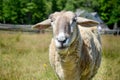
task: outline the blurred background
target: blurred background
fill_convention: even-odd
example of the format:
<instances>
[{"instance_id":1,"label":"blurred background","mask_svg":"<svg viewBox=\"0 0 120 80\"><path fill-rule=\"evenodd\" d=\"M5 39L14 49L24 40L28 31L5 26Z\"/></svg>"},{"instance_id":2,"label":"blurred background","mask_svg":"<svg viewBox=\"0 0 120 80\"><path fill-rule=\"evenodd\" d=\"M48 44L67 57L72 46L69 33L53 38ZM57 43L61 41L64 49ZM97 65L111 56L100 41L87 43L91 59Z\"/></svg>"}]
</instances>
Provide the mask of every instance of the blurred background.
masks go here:
<instances>
[{"instance_id":1,"label":"blurred background","mask_svg":"<svg viewBox=\"0 0 120 80\"><path fill-rule=\"evenodd\" d=\"M54 72L50 66L49 62L48 53L50 41L52 37L52 30L51 28L44 30L31 29L31 26L41 21L46 19L52 13L57 11L66 10L72 11L81 15L79 16L95 20L99 22L98 29L101 35L102 45L102 62L99 70L97 74L94 78L93 80L120 80L120 27L120 0L0 0L0 80L58 80Z\"/></svg>"},{"instance_id":2,"label":"blurred background","mask_svg":"<svg viewBox=\"0 0 120 80\"><path fill-rule=\"evenodd\" d=\"M49 14L50 14L56 11L67 10L76 11L78 9L85 10L90 13L93 12L97 12L103 21L112 29L115 24L115 23L120 26L120 0L0 0L0 23L9 24L34 24L43 20L47 18Z\"/></svg>"}]
</instances>

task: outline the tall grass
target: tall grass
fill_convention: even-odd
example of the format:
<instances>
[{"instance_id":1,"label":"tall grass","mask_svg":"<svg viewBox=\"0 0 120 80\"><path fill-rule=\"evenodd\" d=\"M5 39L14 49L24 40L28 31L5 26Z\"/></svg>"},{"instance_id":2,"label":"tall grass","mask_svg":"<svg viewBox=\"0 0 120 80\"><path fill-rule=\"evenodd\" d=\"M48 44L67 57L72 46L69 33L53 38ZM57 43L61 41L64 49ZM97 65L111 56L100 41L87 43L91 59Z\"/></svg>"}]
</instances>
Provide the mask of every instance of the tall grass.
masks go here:
<instances>
[{"instance_id":1,"label":"tall grass","mask_svg":"<svg viewBox=\"0 0 120 80\"><path fill-rule=\"evenodd\" d=\"M51 35L45 34L26 34L18 33L14 34L0 33L0 80L56 80L56 76L53 74L53 70L51 68L49 64L48 57L48 49L50 41Z\"/></svg>"},{"instance_id":2,"label":"tall grass","mask_svg":"<svg viewBox=\"0 0 120 80\"><path fill-rule=\"evenodd\" d=\"M50 66L48 56L48 51L49 45L52 35L48 33L42 34L28 34L18 33L10 34L6 32L0 32L0 80L57 80L57 78L52 69ZM94 79L95 80L120 80L120 41L120 37L108 36L102 36L103 50L103 54L102 63L100 68L97 74Z\"/></svg>"},{"instance_id":3,"label":"tall grass","mask_svg":"<svg viewBox=\"0 0 120 80\"><path fill-rule=\"evenodd\" d=\"M105 36L102 36L102 46L103 50L102 55L102 63L97 75L95 76L95 80L120 80L120 36L107 35L103 35Z\"/></svg>"}]
</instances>

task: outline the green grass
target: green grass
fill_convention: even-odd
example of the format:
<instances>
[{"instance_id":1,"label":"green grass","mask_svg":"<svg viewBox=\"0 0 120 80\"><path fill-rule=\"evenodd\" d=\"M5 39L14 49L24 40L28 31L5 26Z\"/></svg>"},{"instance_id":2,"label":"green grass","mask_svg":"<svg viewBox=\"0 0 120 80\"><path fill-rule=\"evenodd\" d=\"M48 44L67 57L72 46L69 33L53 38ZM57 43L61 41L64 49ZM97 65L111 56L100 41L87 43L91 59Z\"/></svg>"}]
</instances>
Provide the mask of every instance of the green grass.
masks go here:
<instances>
[{"instance_id":1,"label":"green grass","mask_svg":"<svg viewBox=\"0 0 120 80\"><path fill-rule=\"evenodd\" d=\"M0 32L0 80L57 80L57 78L54 72L49 63L48 52L49 44L52 36L50 33L40 34L34 34L18 33L14 33L10 34L6 32ZM94 79L95 80L120 80L120 36L113 36L105 35L107 36L102 36L103 49L103 53L102 62L101 66L97 74Z\"/></svg>"}]
</instances>

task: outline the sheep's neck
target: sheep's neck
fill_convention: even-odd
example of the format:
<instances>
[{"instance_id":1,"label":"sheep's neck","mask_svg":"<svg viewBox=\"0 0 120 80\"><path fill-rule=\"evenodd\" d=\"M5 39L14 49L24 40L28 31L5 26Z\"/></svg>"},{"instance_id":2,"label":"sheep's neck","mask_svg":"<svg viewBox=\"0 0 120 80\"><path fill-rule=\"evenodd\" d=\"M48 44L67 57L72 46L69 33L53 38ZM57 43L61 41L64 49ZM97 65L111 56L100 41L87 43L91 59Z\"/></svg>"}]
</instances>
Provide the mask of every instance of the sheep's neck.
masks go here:
<instances>
[{"instance_id":1,"label":"sheep's neck","mask_svg":"<svg viewBox=\"0 0 120 80\"><path fill-rule=\"evenodd\" d=\"M80 57L81 49L80 50L82 43L81 41L83 40L80 40L80 35L78 35L79 31L77 28L76 31L77 29L76 34L76 38L75 39L68 49L68 51L64 54L59 53L59 55L62 61L64 62L69 61L69 60L66 59L72 57L79 58ZM70 61L71 61L72 60L70 60Z\"/></svg>"},{"instance_id":2,"label":"sheep's neck","mask_svg":"<svg viewBox=\"0 0 120 80\"><path fill-rule=\"evenodd\" d=\"M61 62L60 60L61 66L62 71L61 69L62 72L63 70L64 78L63 80L76 80L80 79L80 72L78 71L81 71L77 69L79 69L79 61L80 57L79 59L80 55L79 53L81 53L77 51L80 51L80 46L79 48L80 44L79 45L80 42L79 37L76 38L76 39L70 47L66 55L60 55L60 58Z\"/></svg>"}]
</instances>

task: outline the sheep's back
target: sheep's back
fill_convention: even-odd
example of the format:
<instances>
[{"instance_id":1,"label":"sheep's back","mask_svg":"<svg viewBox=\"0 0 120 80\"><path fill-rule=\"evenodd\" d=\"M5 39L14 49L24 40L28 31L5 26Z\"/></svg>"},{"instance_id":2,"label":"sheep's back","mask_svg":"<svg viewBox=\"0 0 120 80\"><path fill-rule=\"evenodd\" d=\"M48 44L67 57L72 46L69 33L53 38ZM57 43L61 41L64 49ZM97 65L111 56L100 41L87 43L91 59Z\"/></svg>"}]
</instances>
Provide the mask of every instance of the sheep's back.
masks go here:
<instances>
[{"instance_id":1,"label":"sheep's back","mask_svg":"<svg viewBox=\"0 0 120 80\"><path fill-rule=\"evenodd\" d=\"M83 70L82 76L83 75L90 75L88 77L92 78L97 72L98 69L100 65L101 59L101 45L100 36L97 30L97 27L93 27L87 28L80 26L79 25L79 29L81 37L83 41L82 49L81 56L82 54L81 59L81 61L80 68L84 67ZM87 76L84 76L83 78L83 80L84 80L84 78L85 77Z\"/></svg>"}]
</instances>

